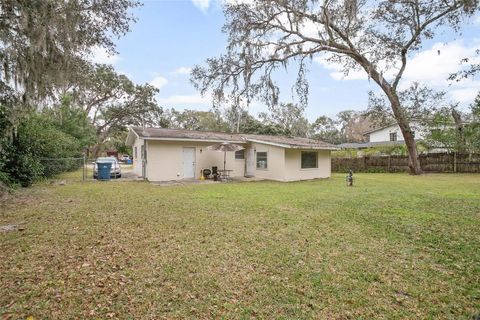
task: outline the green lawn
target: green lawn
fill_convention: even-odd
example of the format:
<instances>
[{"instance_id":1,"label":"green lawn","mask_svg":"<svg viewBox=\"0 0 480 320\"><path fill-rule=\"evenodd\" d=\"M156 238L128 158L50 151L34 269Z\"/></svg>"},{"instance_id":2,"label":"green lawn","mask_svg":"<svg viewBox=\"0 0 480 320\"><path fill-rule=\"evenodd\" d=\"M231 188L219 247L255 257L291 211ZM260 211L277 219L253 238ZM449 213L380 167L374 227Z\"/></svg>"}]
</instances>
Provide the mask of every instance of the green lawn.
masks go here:
<instances>
[{"instance_id":1,"label":"green lawn","mask_svg":"<svg viewBox=\"0 0 480 320\"><path fill-rule=\"evenodd\" d=\"M0 225L24 221L25 231L0 232L0 315L12 315L13 320L31 315L36 319L102 318L141 319L178 318L234 318L405 319L470 319L480 312L480 175L427 175L416 177L400 174L357 174L354 188L347 187L342 174L326 180L290 183L257 182L161 187L143 182L69 182L65 185L43 184L19 192L13 202L0 208Z\"/></svg>"}]
</instances>

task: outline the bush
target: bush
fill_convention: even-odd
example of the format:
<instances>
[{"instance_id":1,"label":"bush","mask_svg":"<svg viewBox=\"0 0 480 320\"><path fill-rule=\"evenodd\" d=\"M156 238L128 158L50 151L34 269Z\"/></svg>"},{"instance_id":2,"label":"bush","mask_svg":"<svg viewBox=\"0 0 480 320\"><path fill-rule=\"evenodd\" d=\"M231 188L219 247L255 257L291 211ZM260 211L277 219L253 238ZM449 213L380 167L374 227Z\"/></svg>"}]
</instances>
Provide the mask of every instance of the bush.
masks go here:
<instances>
[{"instance_id":1,"label":"bush","mask_svg":"<svg viewBox=\"0 0 480 320\"><path fill-rule=\"evenodd\" d=\"M29 186L40 173L41 175L41 166L37 160L33 157L29 143L20 143L13 131L13 126L10 120L10 116L9 109L2 105L0 105L0 182L5 185L11 187L15 185Z\"/></svg>"},{"instance_id":2,"label":"bush","mask_svg":"<svg viewBox=\"0 0 480 320\"><path fill-rule=\"evenodd\" d=\"M9 118L5 108L0 111L0 124L5 124L0 131L0 181L9 186L20 185L24 187L30 186L35 180L45 177L50 177L62 172L77 169L83 162L74 159L50 160L48 159L70 158L74 157L77 158L82 157L81 143L74 137L64 132L45 114L31 113L21 121L16 129L16 133L9 135L6 126L10 124L4 120Z\"/></svg>"},{"instance_id":3,"label":"bush","mask_svg":"<svg viewBox=\"0 0 480 320\"><path fill-rule=\"evenodd\" d=\"M43 168L38 159L33 156L28 144L22 143L15 139L11 142L5 139L2 144L2 151L0 159L0 177L7 186L21 185L23 187L29 187L42 173Z\"/></svg>"},{"instance_id":4,"label":"bush","mask_svg":"<svg viewBox=\"0 0 480 320\"><path fill-rule=\"evenodd\" d=\"M82 157L80 142L75 138L59 130L56 125L45 116L34 114L20 125L18 129L18 138L20 145L24 145L29 144L30 148L32 154L41 165L42 169L41 175L47 178L60 173L78 168L80 162L75 160L71 161L64 158ZM58 160L60 158L63 160Z\"/></svg>"},{"instance_id":5,"label":"bush","mask_svg":"<svg viewBox=\"0 0 480 320\"><path fill-rule=\"evenodd\" d=\"M343 149L345 150L334 151L333 150L331 154L332 158L356 158L359 156L358 153L359 151L356 149Z\"/></svg>"}]
</instances>

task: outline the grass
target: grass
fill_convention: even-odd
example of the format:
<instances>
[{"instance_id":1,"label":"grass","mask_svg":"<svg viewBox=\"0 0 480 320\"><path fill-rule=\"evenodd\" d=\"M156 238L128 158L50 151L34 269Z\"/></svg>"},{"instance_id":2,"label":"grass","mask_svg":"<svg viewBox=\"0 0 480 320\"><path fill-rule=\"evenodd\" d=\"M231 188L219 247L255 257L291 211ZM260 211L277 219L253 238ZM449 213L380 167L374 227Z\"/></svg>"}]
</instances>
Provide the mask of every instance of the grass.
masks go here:
<instances>
[{"instance_id":1,"label":"grass","mask_svg":"<svg viewBox=\"0 0 480 320\"><path fill-rule=\"evenodd\" d=\"M125 319L204 318L357 319L469 319L480 313L480 175L427 175L416 177L400 174L357 174L354 188L345 187L344 175L334 175L331 179L290 183L262 182L162 187L143 182L69 182L65 185L43 184L19 192L14 201L1 207L0 225L23 222L26 230L0 233L0 315L24 318L31 315L35 318L120 318Z\"/></svg>"}]
</instances>

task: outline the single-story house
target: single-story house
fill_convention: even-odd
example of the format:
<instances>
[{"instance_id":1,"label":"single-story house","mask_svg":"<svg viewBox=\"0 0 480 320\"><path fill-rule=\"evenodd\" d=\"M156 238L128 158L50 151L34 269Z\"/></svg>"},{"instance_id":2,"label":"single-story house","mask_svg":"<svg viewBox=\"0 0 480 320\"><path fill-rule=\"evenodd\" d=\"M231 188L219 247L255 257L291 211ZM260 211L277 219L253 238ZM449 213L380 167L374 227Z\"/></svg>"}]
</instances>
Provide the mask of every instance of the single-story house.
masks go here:
<instances>
[{"instance_id":1,"label":"single-story house","mask_svg":"<svg viewBox=\"0 0 480 320\"><path fill-rule=\"evenodd\" d=\"M130 127L126 141L126 145L133 147L133 169L134 173L151 181L164 181L184 179L200 179L201 171L206 168L210 169L215 166L223 170L224 160L224 153L215 151L207 150L208 146L223 142L233 143L244 147L242 151L232 152L227 152L226 169L233 170L229 176L236 177L253 177L264 179L283 181L290 181L331 177L331 161L330 154L332 150L338 150L336 146L320 141L306 138L245 134L236 134L175 129Z\"/></svg>"}]
</instances>

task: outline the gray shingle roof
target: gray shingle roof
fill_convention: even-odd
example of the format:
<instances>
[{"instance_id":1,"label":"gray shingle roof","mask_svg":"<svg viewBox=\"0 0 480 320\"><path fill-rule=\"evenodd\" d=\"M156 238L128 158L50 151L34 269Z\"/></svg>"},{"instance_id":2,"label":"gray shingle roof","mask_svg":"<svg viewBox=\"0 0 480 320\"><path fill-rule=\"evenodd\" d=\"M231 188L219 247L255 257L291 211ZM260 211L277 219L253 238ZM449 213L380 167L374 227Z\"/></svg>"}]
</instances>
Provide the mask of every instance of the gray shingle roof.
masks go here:
<instances>
[{"instance_id":1,"label":"gray shingle roof","mask_svg":"<svg viewBox=\"0 0 480 320\"><path fill-rule=\"evenodd\" d=\"M228 141L240 143L246 142L238 136L234 134L215 132L199 131L179 129L153 128L131 127L139 137L144 138L161 138L184 139L194 140L217 141Z\"/></svg>"},{"instance_id":2,"label":"gray shingle roof","mask_svg":"<svg viewBox=\"0 0 480 320\"><path fill-rule=\"evenodd\" d=\"M131 127L131 128L140 138L149 139L195 140L200 141L227 141L235 143L257 142L276 145L288 148L322 149L334 150L338 149L336 146L319 140L297 137L275 136L263 135L245 134L225 133L217 132L199 131L179 129L153 128Z\"/></svg>"},{"instance_id":3,"label":"gray shingle roof","mask_svg":"<svg viewBox=\"0 0 480 320\"><path fill-rule=\"evenodd\" d=\"M291 148L307 148L330 149L334 150L337 149L334 145L318 140L306 138L298 137L275 136L246 134L240 134L248 141L259 141L269 143L282 145L287 146Z\"/></svg>"}]
</instances>

